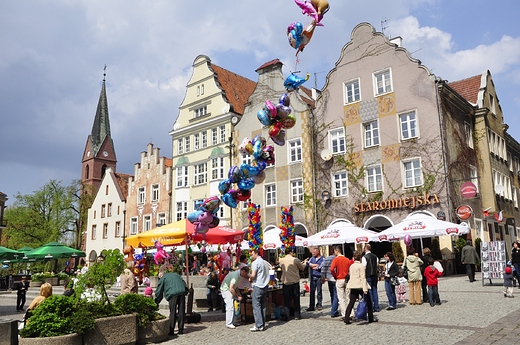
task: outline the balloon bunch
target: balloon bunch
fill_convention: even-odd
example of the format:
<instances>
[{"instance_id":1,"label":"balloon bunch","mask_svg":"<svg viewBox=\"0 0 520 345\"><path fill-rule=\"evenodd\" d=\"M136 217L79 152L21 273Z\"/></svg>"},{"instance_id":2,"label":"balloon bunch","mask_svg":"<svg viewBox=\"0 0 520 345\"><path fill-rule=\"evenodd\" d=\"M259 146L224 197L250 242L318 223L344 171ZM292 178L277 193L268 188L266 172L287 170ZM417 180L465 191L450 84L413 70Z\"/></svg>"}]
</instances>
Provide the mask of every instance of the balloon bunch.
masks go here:
<instances>
[{"instance_id":1,"label":"balloon bunch","mask_svg":"<svg viewBox=\"0 0 520 345\"><path fill-rule=\"evenodd\" d=\"M217 215L221 201L217 196L213 196L204 200L197 208L197 210L189 214L187 218L194 226L194 233L204 234L210 229L208 228L213 228L219 225L220 220Z\"/></svg>"},{"instance_id":2,"label":"balloon bunch","mask_svg":"<svg viewBox=\"0 0 520 345\"><path fill-rule=\"evenodd\" d=\"M317 0L305 1L295 0L296 4L302 9L302 13L308 15L313 18L312 22L306 27L300 22L295 22L289 25L287 29L287 35L289 43L293 48L297 50L296 56L301 52L310 41L315 30L316 26L324 26L321 23L323 16L329 9L329 3L325 0Z\"/></svg>"},{"instance_id":3,"label":"balloon bunch","mask_svg":"<svg viewBox=\"0 0 520 345\"><path fill-rule=\"evenodd\" d=\"M294 249L295 245L295 233L293 213L293 206L288 207L284 206L281 207L280 224L279 226L281 230L280 233L280 239L282 244L281 247L281 252L284 253L285 249L289 248Z\"/></svg>"},{"instance_id":4,"label":"balloon bunch","mask_svg":"<svg viewBox=\"0 0 520 345\"><path fill-rule=\"evenodd\" d=\"M155 241L155 244L156 252L154 255L154 260L156 265L164 263L164 262L170 258L170 256L166 251L164 248L164 245L158 241Z\"/></svg>"},{"instance_id":5,"label":"balloon bunch","mask_svg":"<svg viewBox=\"0 0 520 345\"><path fill-rule=\"evenodd\" d=\"M264 170L268 164L273 164L275 160L274 155L274 147L270 145L266 145L266 139L258 135L252 140L245 138L239 148L240 152L244 154L253 154L254 160L249 164L243 163L240 167L236 166L232 166L228 173L228 178L220 182L218 187L223 203L232 208L236 208L239 201L247 201L251 196L251 190L257 183L261 183L265 178ZM232 183L237 185L236 189L231 189Z\"/></svg>"},{"instance_id":6,"label":"balloon bunch","mask_svg":"<svg viewBox=\"0 0 520 345\"><path fill-rule=\"evenodd\" d=\"M264 108L257 112L257 116L260 122L265 126L269 126L269 135L275 144L281 146L285 145L285 129L293 128L296 122L296 118L292 113L291 115L292 109L289 107L290 103L289 95L283 93L280 97L279 102L276 106L270 101L266 99Z\"/></svg>"},{"instance_id":7,"label":"balloon bunch","mask_svg":"<svg viewBox=\"0 0 520 345\"><path fill-rule=\"evenodd\" d=\"M247 209L249 223L248 230L245 236L249 243L249 247L251 250L255 249L259 249L262 256L263 254L263 235L261 219L260 212L260 206L253 203L249 203Z\"/></svg>"}]
</instances>

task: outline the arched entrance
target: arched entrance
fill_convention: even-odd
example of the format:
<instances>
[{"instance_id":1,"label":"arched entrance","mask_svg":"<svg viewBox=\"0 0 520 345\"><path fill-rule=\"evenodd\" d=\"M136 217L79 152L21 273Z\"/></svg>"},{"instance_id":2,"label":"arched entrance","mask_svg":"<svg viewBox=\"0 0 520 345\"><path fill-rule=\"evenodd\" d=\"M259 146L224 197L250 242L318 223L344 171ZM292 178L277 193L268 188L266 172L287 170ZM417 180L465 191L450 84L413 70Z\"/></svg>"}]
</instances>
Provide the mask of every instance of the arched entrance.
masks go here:
<instances>
[{"instance_id":1,"label":"arched entrance","mask_svg":"<svg viewBox=\"0 0 520 345\"><path fill-rule=\"evenodd\" d=\"M366 229L372 230L378 232L380 232L394 225L392 221L387 217L383 215L374 215L367 220L363 226ZM378 256L378 258L382 258L386 252L392 252L392 242L371 242L372 253Z\"/></svg>"}]
</instances>

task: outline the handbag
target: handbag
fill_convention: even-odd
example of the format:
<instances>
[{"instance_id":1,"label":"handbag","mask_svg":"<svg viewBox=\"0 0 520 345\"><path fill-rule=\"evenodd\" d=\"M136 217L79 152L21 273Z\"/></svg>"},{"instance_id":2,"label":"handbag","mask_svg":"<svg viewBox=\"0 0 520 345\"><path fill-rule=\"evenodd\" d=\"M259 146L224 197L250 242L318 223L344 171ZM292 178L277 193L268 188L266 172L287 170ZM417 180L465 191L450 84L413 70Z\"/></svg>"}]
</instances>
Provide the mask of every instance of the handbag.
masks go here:
<instances>
[{"instance_id":1,"label":"handbag","mask_svg":"<svg viewBox=\"0 0 520 345\"><path fill-rule=\"evenodd\" d=\"M390 281L393 286L398 286L399 284L398 277L392 277L391 276Z\"/></svg>"},{"instance_id":2,"label":"handbag","mask_svg":"<svg viewBox=\"0 0 520 345\"><path fill-rule=\"evenodd\" d=\"M403 266L402 269L402 276L407 279L408 279L408 270L407 266Z\"/></svg>"},{"instance_id":3,"label":"handbag","mask_svg":"<svg viewBox=\"0 0 520 345\"><path fill-rule=\"evenodd\" d=\"M364 319L362 320L367 320L367 306L366 302L364 298L361 298L358 303L355 314L355 319L357 320Z\"/></svg>"}]
</instances>

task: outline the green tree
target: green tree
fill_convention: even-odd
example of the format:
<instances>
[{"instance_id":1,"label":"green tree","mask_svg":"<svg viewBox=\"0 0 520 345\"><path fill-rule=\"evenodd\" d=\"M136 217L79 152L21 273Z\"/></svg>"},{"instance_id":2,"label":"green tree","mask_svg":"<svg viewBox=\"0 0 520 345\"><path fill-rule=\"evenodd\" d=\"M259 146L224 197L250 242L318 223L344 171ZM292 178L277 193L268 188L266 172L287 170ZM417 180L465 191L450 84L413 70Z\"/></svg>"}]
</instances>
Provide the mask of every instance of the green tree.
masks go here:
<instances>
[{"instance_id":1,"label":"green tree","mask_svg":"<svg viewBox=\"0 0 520 345\"><path fill-rule=\"evenodd\" d=\"M38 247L51 241L61 241L67 244L74 244L76 237L79 233L78 225L79 211L79 201L77 196L79 185L77 181L68 186L62 185L61 181L51 180L32 194L22 195L18 193L15 197L14 204L6 209L5 218L8 224L4 232L5 236L2 242L7 241L7 246L17 248L24 246Z\"/></svg>"}]
</instances>

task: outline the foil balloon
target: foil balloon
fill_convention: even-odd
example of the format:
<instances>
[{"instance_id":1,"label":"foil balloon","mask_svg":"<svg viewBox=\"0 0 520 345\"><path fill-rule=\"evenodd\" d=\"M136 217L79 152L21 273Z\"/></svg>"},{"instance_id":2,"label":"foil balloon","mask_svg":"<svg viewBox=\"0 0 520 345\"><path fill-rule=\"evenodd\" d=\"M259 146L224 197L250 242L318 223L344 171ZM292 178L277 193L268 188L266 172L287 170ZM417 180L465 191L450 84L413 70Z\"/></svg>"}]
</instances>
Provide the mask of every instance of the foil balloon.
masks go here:
<instances>
[{"instance_id":1,"label":"foil balloon","mask_svg":"<svg viewBox=\"0 0 520 345\"><path fill-rule=\"evenodd\" d=\"M308 73L307 73L305 78L301 78L297 76L293 73L291 73L284 83L284 87L289 91L293 91L297 89L310 78L310 74Z\"/></svg>"},{"instance_id":2,"label":"foil balloon","mask_svg":"<svg viewBox=\"0 0 520 345\"><path fill-rule=\"evenodd\" d=\"M276 120L279 121L284 119L291 113L292 109L289 107L282 104L279 104L276 106L277 112Z\"/></svg>"},{"instance_id":3,"label":"foil balloon","mask_svg":"<svg viewBox=\"0 0 520 345\"><path fill-rule=\"evenodd\" d=\"M273 118L276 116L276 108L273 103L269 100L266 100L264 109L269 116Z\"/></svg>"},{"instance_id":4,"label":"foil balloon","mask_svg":"<svg viewBox=\"0 0 520 345\"><path fill-rule=\"evenodd\" d=\"M281 129L279 133L275 136L270 137L273 142L279 146L284 146L285 144L285 134L286 134L285 130Z\"/></svg>"},{"instance_id":5,"label":"foil balloon","mask_svg":"<svg viewBox=\"0 0 520 345\"><path fill-rule=\"evenodd\" d=\"M190 223L192 223L196 222L203 212L202 210L197 210L188 214L187 218Z\"/></svg>"},{"instance_id":6,"label":"foil balloon","mask_svg":"<svg viewBox=\"0 0 520 345\"><path fill-rule=\"evenodd\" d=\"M199 234L206 234L209 229L209 224L203 223L198 223L194 224L194 231Z\"/></svg>"},{"instance_id":7,"label":"foil balloon","mask_svg":"<svg viewBox=\"0 0 520 345\"><path fill-rule=\"evenodd\" d=\"M265 176L265 171L261 171L259 174L252 177L250 178L256 183L254 184L259 184L263 182L265 180L266 174Z\"/></svg>"},{"instance_id":8,"label":"foil balloon","mask_svg":"<svg viewBox=\"0 0 520 345\"><path fill-rule=\"evenodd\" d=\"M247 201L251 196L251 190L239 190L239 192L237 194L236 199L240 201Z\"/></svg>"},{"instance_id":9,"label":"foil balloon","mask_svg":"<svg viewBox=\"0 0 520 345\"><path fill-rule=\"evenodd\" d=\"M272 124L274 120L270 117L264 109L260 109L257 113L257 117L261 124L265 126L268 126Z\"/></svg>"},{"instance_id":10,"label":"foil balloon","mask_svg":"<svg viewBox=\"0 0 520 345\"><path fill-rule=\"evenodd\" d=\"M312 17L318 26L324 26L320 23L323 18L323 16L330 8L329 4L327 0L313 0L307 1L295 0L295 3L302 9L302 13Z\"/></svg>"},{"instance_id":11,"label":"foil balloon","mask_svg":"<svg viewBox=\"0 0 520 345\"><path fill-rule=\"evenodd\" d=\"M254 177L260 174L266 168L267 164L265 161L255 161L256 163L256 165L251 165L248 167L251 177Z\"/></svg>"},{"instance_id":12,"label":"foil balloon","mask_svg":"<svg viewBox=\"0 0 520 345\"><path fill-rule=\"evenodd\" d=\"M219 225L220 221L220 219L216 216L214 216L212 221L209 225L208 224L209 228L213 228Z\"/></svg>"},{"instance_id":13,"label":"foil balloon","mask_svg":"<svg viewBox=\"0 0 520 345\"><path fill-rule=\"evenodd\" d=\"M410 246L411 242L411 238L410 234L406 234L404 237L404 242L407 247Z\"/></svg>"},{"instance_id":14,"label":"foil balloon","mask_svg":"<svg viewBox=\"0 0 520 345\"><path fill-rule=\"evenodd\" d=\"M289 114L281 123L283 128L288 129L293 128L296 123L296 118L293 114Z\"/></svg>"},{"instance_id":15,"label":"foil balloon","mask_svg":"<svg viewBox=\"0 0 520 345\"><path fill-rule=\"evenodd\" d=\"M274 147L270 145L265 147L264 148L262 151L262 159L268 164L274 164L275 160L274 151Z\"/></svg>"},{"instance_id":16,"label":"foil balloon","mask_svg":"<svg viewBox=\"0 0 520 345\"><path fill-rule=\"evenodd\" d=\"M253 187L254 189L255 184L252 179L243 179L237 183L238 188L241 190L251 190Z\"/></svg>"},{"instance_id":17,"label":"foil balloon","mask_svg":"<svg viewBox=\"0 0 520 345\"><path fill-rule=\"evenodd\" d=\"M223 195L222 196L222 201L228 206L232 208L236 208L238 204L236 199L228 192Z\"/></svg>"},{"instance_id":18,"label":"foil balloon","mask_svg":"<svg viewBox=\"0 0 520 345\"><path fill-rule=\"evenodd\" d=\"M206 210L212 213L215 213L216 209L217 211L221 203L221 201L217 196L213 196L204 200L203 205L202 203L201 208Z\"/></svg>"},{"instance_id":19,"label":"foil balloon","mask_svg":"<svg viewBox=\"0 0 520 345\"><path fill-rule=\"evenodd\" d=\"M231 185L231 181L228 179L221 181L218 186L218 189L221 194L225 194L230 189Z\"/></svg>"},{"instance_id":20,"label":"foil balloon","mask_svg":"<svg viewBox=\"0 0 520 345\"><path fill-rule=\"evenodd\" d=\"M241 180L240 169L236 166L232 166L229 171L228 174L228 178L231 183L236 183Z\"/></svg>"},{"instance_id":21,"label":"foil balloon","mask_svg":"<svg viewBox=\"0 0 520 345\"><path fill-rule=\"evenodd\" d=\"M252 154L253 148L253 146L251 140L248 138L244 138L242 142L239 146L238 148L241 153L244 154Z\"/></svg>"},{"instance_id":22,"label":"foil balloon","mask_svg":"<svg viewBox=\"0 0 520 345\"><path fill-rule=\"evenodd\" d=\"M290 104L290 99L288 95L288 94L285 93L281 95L279 101L280 104L284 104L283 105L288 107Z\"/></svg>"},{"instance_id":23,"label":"foil balloon","mask_svg":"<svg viewBox=\"0 0 520 345\"><path fill-rule=\"evenodd\" d=\"M278 122L271 126L270 125L269 132L269 136L271 137L275 136L279 133L282 128L283 124L282 122Z\"/></svg>"},{"instance_id":24,"label":"foil balloon","mask_svg":"<svg viewBox=\"0 0 520 345\"><path fill-rule=\"evenodd\" d=\"M213 215L211 212L205 211L207 212L202 212L202 213L197 220L199 223L208 224L212 222L213 220Z\"/></svg>"},{"instance_id":25,"label":"foil balloon","mask_svg":"<svg viewBox=\"0 0 520 345\"><path fill-rule=\"evenodd\" d=\"M288 39L291 46L297 50L296 56L302 51L303 51L306 46L310 41L316 27L316 22L314 21L303 30L300 29L304 26L298 22L289 25L288 30Z\"/></svg>"}]
</instances>

